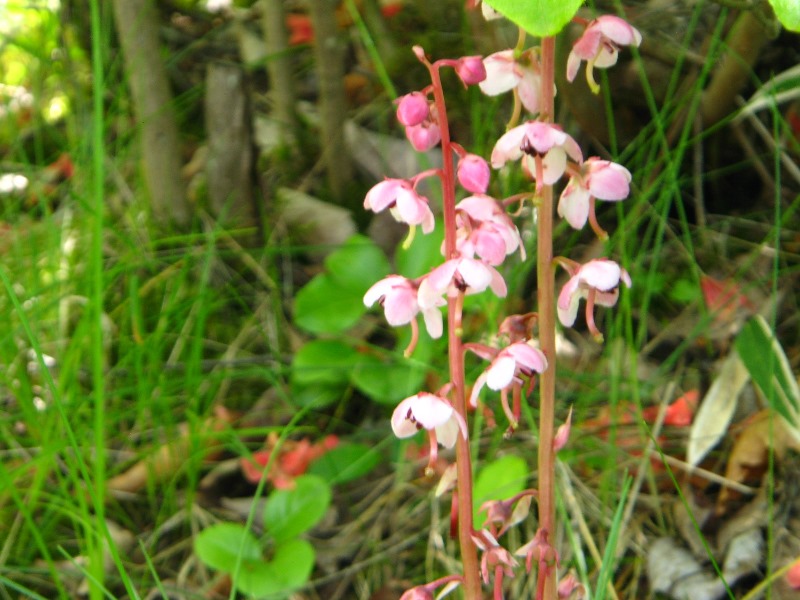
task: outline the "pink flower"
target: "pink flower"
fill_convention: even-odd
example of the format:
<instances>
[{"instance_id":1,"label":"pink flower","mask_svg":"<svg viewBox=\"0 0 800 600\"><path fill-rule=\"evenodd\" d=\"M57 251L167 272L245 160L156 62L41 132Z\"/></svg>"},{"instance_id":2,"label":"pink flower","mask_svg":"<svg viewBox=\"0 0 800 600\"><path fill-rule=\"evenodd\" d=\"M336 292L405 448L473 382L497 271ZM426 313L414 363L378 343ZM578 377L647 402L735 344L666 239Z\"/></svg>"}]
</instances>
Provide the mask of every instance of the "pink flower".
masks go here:
<instances>
[{"instance_id":1,"label":"pink flower","mask_svg":"<svg viewBox=\"0 0 800 600\"><path fill-rule=\"evenodd\" d=\"M480 56L470 56L457 59L455 70L459 77L466 86L478 84L485 80L487 75L483 61Z\"/></svg>"},{"instance_id":2,"label":"pink flower","mask_svg":"<svg viewBox=\"0 0 800 600\"><path fill-rule=\"evenodd\" d=\"M524 520L529 513L530 507L533 497L539 494L534 490L524 490L511 498L504 500L491 500L483 503L478 512L486 512L486 521L492 528L491 532L495 537L499 537L510 528Z\"/></svg>"},{"instance_id":3,"label":"pink flower","mask_svg":"<svg viewBox=\"0 0 800 600\"><path fill-rule=\"evenodd\" d=\"M521 383L520 376L531 377L534 373L542 373L547 367L547 359L541 351L527 342L515 342L498 352L487 369L479 376L474 385L470 398L470 403L473 407L477 407L477 399L484 385L495 391L508 389L513 383Z\"/></svg>"},{"instance_id":4,"label":"pink flower","mask_svg":"<svg viewBox=\"0 0 800 600\"><path fill-rule=\"evenodd\" d=\"M594 305L599 304L603 306L614 306L618 299L620 282L624 282L627 287L631 288L631 279L627 272L616 263L606 259L594 259L583 265L576 265L561 263L567 269L571 276L560 292L557 303L557 310L559 319L564 326L569 327L573 325L576 319L579 302L583 298L587 300L586 313L586 320L590 331L597 340L601 341L603 337L597 328L594 321Z\"/></svg>"},{"instance_id":5,"label":"pink flower","mask_svg":"<svg viewBox=\"0 0 800 600\"><path fill-rule=\"evenodd\" d=\"M425 121L417 125L405 127L406 136L416 151L424 152L433 148L440 142L441 138L440 128L437 124L430 121Z\"/></svg>"},{"instance_id":6,"label":"pink flower","mask_svg":"<svg viewBox=\"0 0 800 600\"><path fill-rule=\"evenodd\" d=\"M602 238L607 238L607 234L597 224L594 208L594 198L609 201L619 201L624 199L628 196L630 189L631 174L627 169L618 164L595 157L591 157L582 164L578 172L571 177L567 185L561 194L558 206L558 214L566 219L571 226L576 229L582 229L588 219L596 233Z\"/></svg>"},{"instance_id":7,"label":"pink flower","mask_svg":"<svg viewBox=\"0 0 800 600\"><path fill-rule=\"evenodd\" d=\"M634 46L638 47L642 39L641 33L624 20L615 16L607 15L599 17L590 23L582 35L575 43L567 61L567 79L571 82L575 77L582 61L587 61L586 75L588 84L594 93L599 93L599 86L594 79L593 72L593 67L606 68L615 65L618 59L618 51L620 46Z\"/></svg>"},{"instance_id":8,"label":"pink flower","mask_svg":"<svg viewBox=\"0 0 800 600\"><path fill-rule=\"evenodd\" d=\"M580 164L583 160L581 150L573 138L561 130L558 126L538 121L528 121L510 130L498 139L492 152L491 161L493 167L499 169L507 162L526 157L526 165L538 184L552 185L561 177L566 169L567 157Z\"/></svg>"},{"instance_id":9,"label":"pink flower","mask_svg":"<svg viewBox=\"0 0 800 600\"><path fill-rule=\"evenodd\" d=\"M462 187L468 191L474 193L481 194L485 193L488 187L490 176L490 171L488 163L482 158L474 154L467 154L460 158L457 167L457 178Z\"/></svg>"},{"instance_id":10,"label":"pink flower","mask_svg":"<svg viewBox=\"0 0 800 600\"><path fill-rule=\"evenodd\" d=\"M426 96L420 92L416 91L399 98L396 114L398 121L405 126L415 126L420 124L429 118L430 110L428 101Z\"/></svg>"},{"instance_id":11,"label":"pink flower","mask_svg":"<svg viewBox=\"0 0 800 600\"><path fill-rule=\"evenodd\" d=\"M522 104L530 113L535 114L540 112L539 105L541 86L540 68L534 52L526 52L516 58L514 50L505 50L491 55L485 58L486 78L479 86L486 95L493 96L515 89Z\"/></svg>"},{"instance_id":12,"label":"pink flower","mask_svg":"<svg viewBox=\"0 0 800 600\"><path fill-rule=\"evenodd\" d=\"M490 579L490 574L494 574L495 577L501 581L504 576L510 577L514 577L514 569L518 564L516 560L506 549L502 547L488 530L484 529L483 530L473 533L472 538L478 548L482 551L481 566L481 575L484 582L488 584Z\"/></svg>"},{"instance_id":13,"label":"pink flower","mask_svg":"<svg viewBox=\"0 0 800 600\"><path fill-rule=\"evenodd\" d=\"M476 254L489 265L496 266L502 263L505 257L519 248L524 260L525 252L519 232L511 218L496 200L484 194L477 194L464 199L456 206L459 229L459 239L456 246L463 256L470 256Z\"/></svg>"},{"instance_id":14,"label":"pink flower","mask_svg":"<svg viewBox=\"0 0 800 600\"><path fill-rule=\"evenodd\" d=\"M452 448L456 443L459 432L467 440L467 425L464 419L452 406L449 401L439 396L425 392L421 392L415 395L405 399L396 407L391 418L391 424L393 431L398 438L405 438L413 436L420 428L428 431L430 446L429 462L426 471L432 474L438 453L437 443L447 448Z\"/></svg>"},{"instance_id":15,"label":"pink flower","mask_svg":"<svg viewBox=\"0 0 800 600\"><path fill-rule=\"evenodd\" d=\"M449 575L424 585L416 586L403 593L399 600L434 600L435 592L439 586L443 588L438 597L443 597L462 583L463 577L459 575Z\"/></svg>"},{"instance_id":16,"label":"pink flower","mask_svg":"<svg viewBox=\"0 0 800 600\"><path fill-rule=\"evenodd\" d=\"M470 294L483 292L488 286L499 297L505 297L507 290L505 282L497 270L481 261L466 257L460 257L448 261L431 271L420 284L418 295L418 301L421 307L425 309L437 303L443 294L453 297L460 291Z\"/></svg>"},{"instance_id":17,"label":"pink flower","mask_svg":"<svg viewBox=\"0 0 800 600\"><path fill-rule=\"evenodd\" d=\"M374 186L367 194L364 203L364 207L377 213L389 208L395 220L412 225L421 225L424 233L430 233L434 228L434 216L428 205L428 200L416 192L411 183L406 180L388 178Z\"/></svg>"},{"instance_id":18,"label":"pink flower","mask_svg":"<svg viewBox=\"0 0 800 600\"><path fill-rule=\"evenodd\" d=\"M441 337L443 329L442 316L437 307L446 304L443 300L422 310L417 301L417 285L410 280L398 275L392 275L379 281L369 288L364 297L364 304L369 307L377 302L383 306L387 322L393 326L401 326L412 322L418 313L422 311L428 333L434 338Z\"/></svg>"}]
</instances>

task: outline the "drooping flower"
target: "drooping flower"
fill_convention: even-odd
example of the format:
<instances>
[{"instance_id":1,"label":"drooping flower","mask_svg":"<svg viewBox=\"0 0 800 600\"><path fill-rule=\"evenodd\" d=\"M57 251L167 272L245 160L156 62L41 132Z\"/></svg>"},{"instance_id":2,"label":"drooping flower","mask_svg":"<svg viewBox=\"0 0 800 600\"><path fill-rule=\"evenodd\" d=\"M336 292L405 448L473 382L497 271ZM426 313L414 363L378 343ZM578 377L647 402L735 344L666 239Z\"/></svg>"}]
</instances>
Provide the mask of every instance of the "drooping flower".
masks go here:
<instances>
[{"instance_id":1,"label":"drooping flower","mask_svg":"<svg viewBox=\"0 0 800 600\"><path fill-rule=\"evenodd\" d=\"M412 225L421 225L424 233L430 233L434 228L435 224L433 214L428 204L428 199L418 194L411 183L407 180L387 178L370 189L365 198L364 207L377 213L389 208L395 220Z\"/></svg>"},{"instance_id":2,"label":"drooping flower","mask_svg":"<svg viewBox=\"0 0 800 600\"><path fill-rule=\"evenodd\" d=\"M631 288L631 279L627 272L613 261L606 259L595 259L580 265L562 259L559 263L567 269L571 277L561 290L557 303L557 309L559 320L564 326L569 327L573 325L576 319L579 302L583 298L587 300L586 313L586 320L590 331L597 340L601 341L603 337L595 325L594 316L594 305L599 304L603 306L614 306L618 299L620 282L624 283L627 287Z\"/></svg>"},{"instance_id":3,"label":"drooping flower","mask_svg":"<svg viewBox=\"0 0 800 600\"><path fill-rule=\"evenodd\" d=\"M580 164L583 160L580 148L575 140L555 125L539 121L528 121L506 132L498 139L492 152L491 161L493 167L499 169L507 162L526 157L525 165L538 184L553 185L566 171L567 157Z\"/></svg>"},{"instance_id":4,"label":"drooping flower","mask_svg":"<svg viewBox=\"0 0 800 600\"><path fill-rule=\"evenodd\" d=\"M412 126L406 126L405 131L406 137L415 149L420 152L425 152L435 147L441 140L441 132L437 123L427 120L419 124Z\"/></svg>"},{"instance_id":5,"label":"drooping flower","mask_svg":"<svg viewBox=\"0 0 800 600\"><path fill-rule=\"evenodd\" d=\"M499 351L493 359L489 366L476 380L470 397L470 403L473 407L477 407L477 399L484 385L495 391L507 389L515 382L521 383L520 376L530 377L535 373L541 373L546 369L548 364L545 355L537 348L527 342L522 341L513 343Z\"/></svg>"},{"instance_id":6,"label":"drooping flower","mask_svg":"<svg viewBox=\"0 0 800 600\"><path fill-rule=\"evenodd\" d=\"M457 587L462 584L464 578L460 575L448 575L427 584L416 586L403 593L399 600L434 600L435 597L441 598ZM437 596L435 592L440 586L442 590Z\"/></svg>"},{"instance_id":7,"label":"drooping flower","mask_svg":"<svg viewBox=\"0 0 800 600\"><path fill-rule=\"evenodd\" d=\"M459 433L467 440L467 425L464 419L453 407L447 399L427 392L422 392L401 401L394 411L390 421L393 431L399 439L410 437L422 428L428 431L430 448L429 462L426 471L432 473L438 454L437 443L447 448L452 448L456 443Z\"/></svg>"},{"instance_id":8,"label":"drooping flower","mask_svg":"<svg viewBox=\"0 0 800 600\"><path fill-rule=\"evenodd\" d=\"M487 74L482 57L478 56L467 56L458 59L454 67L457 74L462 81L466 86L479 84L486 79Z\"/></svg>"},{"instance_id":9,"label":"drooping flower","mask_svg":"<svg viewBox=\"0 0 800 600\"><path fill-rule=\"evenodd\" d=\"M399 122L405 126L415 126L420 124L430 117L430 109L427 97L419 91L415 91L405 95L398 99L396 115Z\"/></svg>"},{"instance_id":10,"label":"drooping flower","mask_svg":"<svg viewBox=\"0 0 800 600\"><path fill-rule=\"evenodd\" d=\"M398 275L392 275L377 282L366 291L363 301L368 308L377 302L383 306L387 322L393 326L398 326L413 323L417 313L422 312L428 333L434 338L441 337L443 329L442 316L438 308L446 303L442 301L422 309L417 301L418 285L413 281Z\"/></svg>"},{"instance_id":11,"label":"drooping flower","mask_svg":"<svg viewBox=\"0 0 800 600\"><path fill-rule=\"evenodd\" d=\"M504 548L500 545L491 532L486 529L482 529L473 533L472 538L479 550L482 550L481 565L481 575L484 583L489 583L491 573L502 584L503 576L514 578L514 569L518 564L515 558Z\"/></svg>"},{"instance_id":12,"label":"drooping flower","mask_svg":"<svg viewBox=\"0 0 800 600\"><path fill-rule=\"evenodd\" d=\"M529 51L516 56L514 50L505 50L487 56L483 61L486 72L486 77L479 85L482 91L489 96L494 96L515 89L521 103L530 113L535 114L539 113L540 92L542 83L538 60L533 52Z\"/></svg>"},{"instance_id":13,"label":"drooping flower","mask_svg":"<svg viewBox=\"0 0 800 600\"><path fill-rule=\"evenodd\" d=\"M599 87L594 78L593 67L606 68L615 65L618 59L618 51L621 46L639 46L642 39L640 32L621 18L611 15L605 15L591 21L582 35L575 43L567 61L567 79L571 82L575 77L582 61L587 61L586 76L588 85L594 93L599 93Z\"/></svg>"},{"instance_id":14,"label":"drooping flower","mask_svg":"<svg viewBox=\"0 0 800 600\"><path fill-rule=\"evenodd\" d=\"M462 256L447 261L429 273L421 283L419 288L418 299L420 306L424 309L437 303L443 294L453 298L461 290L467 294L480 293L488 287L499 297L505 297L507 290L506 284L499 272L490 265L476 259Z\"/></svg>"},{"instance_id":15,"label":"drooping flower","mask_svg":"<svg viewBox=\"0 0 800 600\"><path fill-rule=\"evenodd\" d=\"M474 154L466 154L459 159L457 166L457 178L462 187L471 193L480 194L485 193L488 188L490 177L490 171L488 163L482 158Z\"/></svg>"},{"instance_id":16,"label":"drooping flower","mask_svg":"<svg viewBox=\"0 0 800 600\"><path fill-rule=\"evenodd\" d=\"M492 527L491 532L495 538L502 536L508 529L521 522L526 518L529 513L531 503L534 497L539 494L536 490L529 489L521 492L506 500L492 500L484 502L480 507L479 512L486 512L486 522Z\"/></svg>"},{"instance_id":17,"label":"drooping flower","mask_svg":"<svg viewBox=\"0 0 800 600\"><path fill-rule=\"evenodd\" d=\"M519 232L512 219L501 205L493 198L484 194L477 194L461 200L456 207L457 212L456 221L459 228L458 235L457 248L463 256L471 256L475 254L488 264L494 266L501 264L507 255L512 254L519 248L524 261L525 255L524 248Z\"/></svg>"},{"instance_id":18,"label":"drooping flower","mask_svg":"<svg viewBox=\"0 0 800 600\"><path fill-rule=\"evenodd\" d=\"M584 162L572 176L560 197L558 205L558 214L564 218L574 229L582 229L588 220L599 237L604 239L608 236L597 223L594 207L595 198L607 201L620 201L626 198L630 191L631 174L626 168L618 164L592 156Z\"/></svg>"}]
</instances>

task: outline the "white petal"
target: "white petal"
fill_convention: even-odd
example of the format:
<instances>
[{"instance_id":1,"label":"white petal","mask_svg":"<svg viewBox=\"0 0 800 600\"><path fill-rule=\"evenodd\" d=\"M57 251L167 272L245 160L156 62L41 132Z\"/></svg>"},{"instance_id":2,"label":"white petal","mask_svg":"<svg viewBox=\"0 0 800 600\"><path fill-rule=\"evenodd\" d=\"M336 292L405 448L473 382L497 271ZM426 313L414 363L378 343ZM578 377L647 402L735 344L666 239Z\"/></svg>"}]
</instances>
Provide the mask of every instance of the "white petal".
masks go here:
<instances>
[{"instance_id":1,"label":"white petal","mask_svg":"<svg viewBox=\"0 0 800 600\"><path fill-rule=\"evenodd\" d=\"M506 355L497 357L486 372L487 376L486 383L489 388L495 390L500 390L506 388L512 383L516 369L516 362L513 357Z\"/></svg>"}]
</instances>

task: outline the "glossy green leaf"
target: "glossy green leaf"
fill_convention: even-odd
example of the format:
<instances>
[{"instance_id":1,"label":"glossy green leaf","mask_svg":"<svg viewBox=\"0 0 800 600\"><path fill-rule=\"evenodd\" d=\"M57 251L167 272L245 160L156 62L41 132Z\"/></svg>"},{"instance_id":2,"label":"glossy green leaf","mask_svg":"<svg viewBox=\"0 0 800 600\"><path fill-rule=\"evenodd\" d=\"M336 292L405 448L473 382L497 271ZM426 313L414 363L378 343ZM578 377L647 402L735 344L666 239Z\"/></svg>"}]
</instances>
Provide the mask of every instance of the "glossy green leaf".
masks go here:
<instances>
[{"instance_id":1,"label":"glossy green leaf","mask_svg":"<svg viewBox=\"0 0 800 600\"><path fill-rule=\"evenodd\" d=\"M367 310L363 302L363 292L355 292L348 288L344 288L328 274L320 274L315 277L307 284L297 292L294 304L294 321L297 325L305 330L315 334L334 334L344 332L355 324Z\"/></svg>"},{"instance_id":2,"label":"glossy green leaf","mask_svg":"<svg viewBox=\"0 0 800 600\"><path fill-rule=\"evenodd\" d=\"M330 505L331 497L331 489L327 482L320 477L313 475L305 475L297 478L293 489L278 490L272 493L267 500L264 513L265 530L276 542L280 544L301 534L316 525L322 518Z\"/></svg>"},{"instance_id":3,"label":"glossy green leaf","mask_svg":"<svg viewBox=\"0 0 800 600\"><path fill-rule=\"evenodd\" d=\"M487 464L480 469L476 478L473 495L474 521L474 526L477 530L482 526L485 520L486 512L478 512L483 503L490 500L506 500L526 489L527 482L530 471L524 459L514 455L506 455Z\"/></svg>"},{"instance_id":4,"label":"glossy green leaf","mask_svg":"<svg viewBox=\"0 0 800 600\"><path fill-rule=\"evenodd\" d=\"M327 386L346 385L349 381L351 372L356 363L358 356L357 352L346 343L336 340L314 340L301 347L294 355L291 366L291 373L292 383L302 386L318 385Z\"/></svg>"},{"instance_id":5,"label":"glossy green leaf","mask_svg":"<svg viewBox=\"0 0 800 600\"><path fill-rule=\"evenodd\" d=\"M424 235L418 230L409 248L404 248L402 244L398 247L395 253L395 263L399 274L409 278L417 278L429 272L443 262L441 248L444 235L443 226L437 220L437 226L431 234Z\"/></svg>"},{"instance_id":6,"label":"glossy green leaf","mask_svg":"<svg viewBox=\"0 0 800 600\"><path fill-rule=\"evenodd\" d=\"M795 431L800 431L800 391L789 362L783 350L766 321L760 316L756 316L746 322L736 339L736 351L750 374L751 379L760 389L777 413L781 415Z\"/></svg>"},{"instance_id":7,"label":"glossy green leaf","mask_svg":"<svg viewBox=\"0 0 800 600\"><path fill-rule=\"evenodd\" d=\"M490 6L494 8L515 24L522 28L531 35L538 37L554 36L560 32L571 20L575 15L579 7L583 4L583 0L483 0Z\"/></svg>"},{"instance_id":8,"label":"glossy green leaf","mask_svg":"<svg viewBox=\"0 0 800 600\"><path fill-rule=\"evenodd\" d=\"M210 526L199 533L194 539L194 548L195 552L202 562L214 569L225 572L232 572L239 557L243 560L262 560L262 549L256 537L242 525L233 523L221 523Z\"/></svg>"},{"instance_id":9,"label":"glossy green leaf","mask_svg":"<svg viewBox=\"0 0 800 600\"><path fill-rule=\"evenodd\" d=\"M797 0L769 0L772 6L776 16L783 26L787 29L794 32L800 32L800 2Z\"/></svg>"},{"instance_id":10,"label":"glossy green leaf","mask_svg":"<svg viewBox=\"0 0 800 600\"><path fill-rule=\"evenodd\" d=\"M363 355L358 362L353 372L352 382L355 387L379 404L393 405L405 398L418 392L423 382L426 371L425 367L402 358L394 360L384 360L372 355Z\"/></svg>"},{"instance_id":11,"label":"glossy green leaf","mask_svg":"<svg viewBox=\"0 0 800 600\"><path fill-rule=\"evenodd\" d=\"M390 266L384 252L365 236L355 235L348 239L343 246L328 256L325 261L326 268L331 278L337 286L362 298L365 292L376 282L389 274Z\"/></svg>"},{"instance_id":12,"label":"glossy green leaf","mask_svg":"<svg viewBox=\"0 0 800 600\"><path fill-rule=\"evenodd\" d=\"M366 475L374 469L381 461L381 454L373 448L364 444L352 443L342 443L317 459L310 466L307 473L321 477L331 485L336 485L357 479Z\"/></svg>"},{"instance_id":13,"label":"glossy green leaf","mask_svg":"<svg viewBox=\"0 0 800 600\"><path fill-rule=\"evenodd\" d=\"M235 583L238 590L254 598L275 600L286 598L295 590L307 582L313 570L315 559L315 553L313 547L308 541L300 539L291 539L277 546L270 560L245 561L241 564Z\"/></svg>"}]
</instances>

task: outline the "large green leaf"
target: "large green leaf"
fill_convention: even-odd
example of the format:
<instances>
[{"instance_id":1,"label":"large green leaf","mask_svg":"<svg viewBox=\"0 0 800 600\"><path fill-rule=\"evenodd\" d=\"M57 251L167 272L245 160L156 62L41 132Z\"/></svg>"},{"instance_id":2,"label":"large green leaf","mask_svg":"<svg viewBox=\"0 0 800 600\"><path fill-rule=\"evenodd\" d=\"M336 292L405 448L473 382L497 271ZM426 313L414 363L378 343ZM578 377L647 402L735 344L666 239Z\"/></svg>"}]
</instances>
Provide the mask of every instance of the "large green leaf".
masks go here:
<instances>
[{"instance_id":1,"label":"large green leaf","mask_svg":"<svg viewBox=\"0 0 800 600\"><path fill-rule=\"evenodd\" d=\"M294 308L294 320L296 324L307 331L317 334L334 334L343 332L355 324L367 310L363 302L363 292L355 292L348 288L344 288L328 274L319 274L296 293Z\"/></svg>"},{"instance_id":2,"label":"large green leaf","mask_svg":"<svg viewBox=\"0 0 800 600\"><path fill-rule=\"evenodd\" d=\"M433 232L424 236L418 229L412 243L406 248L402 243L395 252L395 263L399 274L412 279L426 274L444 261L441 250L444 234L444 227L437 220L437 225Z\"/></svg>"},{"instance_id":3,"label":"large green leaf","mask_svg":"<svg viewBox=\"0 0 800 600\"><path fill-rule=\"evenodd\" d=\"M325 386L332 386L347 385L358 355L356 351L344 342L336 340L315 340L307 343L298 350L294 355L291 366L291 376L293 384L304 386L318 385Z\"/></svg>"},{"instance_id":4,"label":"large green leaf","mask_svg":"<svg viewBox=\"0 0 800 600\"><path fill-rule=\"evenodd\" d=\"M374 448L364 444L352 443L342 443L317 459L310 465L308 473L322 477L331 485L340 484L360 478L372 471L381 461L381 454Z\"/></svg>"},{"instance_id":5,"label":"large green leaf","mask_svg":"<svg viewBox=\"0 0 800 600\"><path fill-rule=\"evenodd\" d=\"M746 322L736 339L736 351L750 374L752 380L771 403L775 411L783 417L796 433L800 431L800 391L788 360L783 350L766 321L760 316L756 316Z\"/></svg>"},{"instance_id":6,"label":"large green leaf","mask_svg":"<svg viewBox=\"0 0 800 600\"><path fill-rule=\"evenodd\" d=\"M211 568L225 572L232 572L240 556L242 560L260 560L262 556L262 548L254 535L239 524L231 523L221 523L210 526L199 533L194 540L194 549L200 560Z\"/></svg>"},{"instance_id":7,"label":"large green leaf","mask_svg":"<svg viewBox=\"0 0 800 600\"><path fill-rule=\"evenodd\" d=\"M360 297L376 282L389 274L390 266L385 254L369 238L359 235L355 235L348 239L341 247L326 258L325 265L333 281L340 287Z\"/></svg>"},{"instance_id":8,"label":"large green leaf","mask_svg":"<svg viewBox=\"0 0 800 600\"><path fill-rule=\"evenodd\" d=\"M770 0L776 16L785 28L794 32L800 32L800 1L796 0Z\"/></svg>"},{"instance_id":9,"label":"large green leaf","mask_svg":"<svg viewBox=\"0 0 800 600\"><path fill-rule=\"evenodd\" d=\"M553 36L559 33L571 20L584 0L482 0L494 8L531 35L539 37ZM790 3L796 0L782 0Z\"/></svg>"},{"instance_id":10,"label":"large green leaf","mask_svg":"<svg viewBox=\"0 0 800 600\"><path fill-rule=\"evenodd\" d=\"M307 582L312 572L315 560L315 553L313 547L308 541L300 539L291 539L276 547L271 560L245 561L241 565L235 583L237 588L244 593L254 598L275 600L286 598L295 590Z\"/></svg>"},{"instance_id":11,"label":"large green leaf","mask_svg":"<svg viewBox=\"0 0 800 600\"><path fill-rule=\"evenodd\" d=\"M320 477L313 475L307 475L296 478L294 489L278 490L272 493L267 500L264 513L265 531L279 544L298 536L312 527L320 521L329 507L331 499L331 489L327 482Z\"/></svg>"},{"instance_id":12,"label":"large green leaf","mask_svg":"<svg viewBox=\"0 0 800 600\"><path fill-rule=\"evenodd\" d=\"M355 387L379 404L394 405L403 399L420 391L427 368L403 359L384 361L373 355L362 355L353 372L352 381Z\"/></svg>"},{"instance_id":13,"label":"large green leaf","mask_svg":"<svg viewBox=\"0 0 800 600\"><path fill-rule=\"evenodd\" d=\"M478 512L483 503L490 500L506 500L526 489L527 480L529 475L529 469L524 459L514 455L506 455L485 465L479 471L475 483L473 495L474 513L474 526L477 530L484 524L486 512Z\"/></svg>"}]
</instances>

